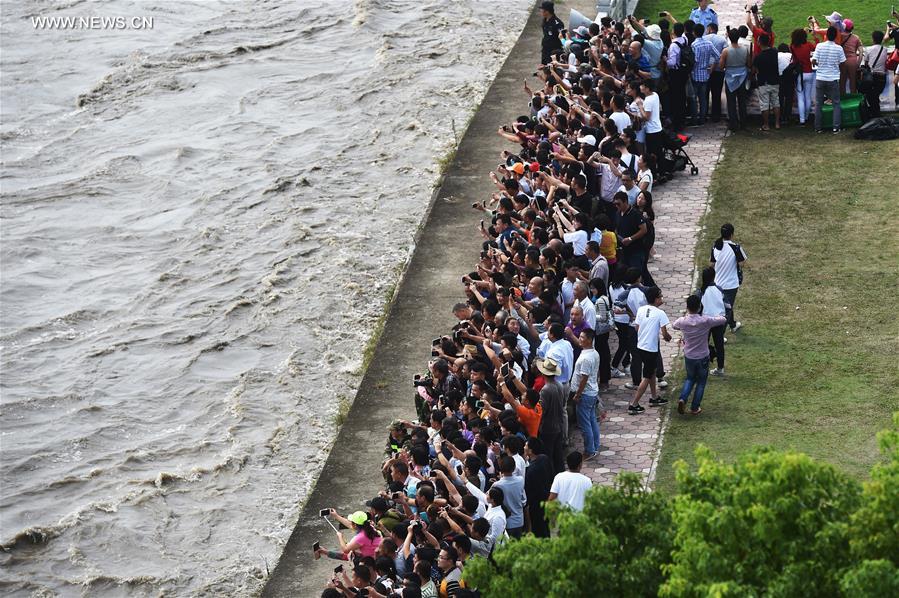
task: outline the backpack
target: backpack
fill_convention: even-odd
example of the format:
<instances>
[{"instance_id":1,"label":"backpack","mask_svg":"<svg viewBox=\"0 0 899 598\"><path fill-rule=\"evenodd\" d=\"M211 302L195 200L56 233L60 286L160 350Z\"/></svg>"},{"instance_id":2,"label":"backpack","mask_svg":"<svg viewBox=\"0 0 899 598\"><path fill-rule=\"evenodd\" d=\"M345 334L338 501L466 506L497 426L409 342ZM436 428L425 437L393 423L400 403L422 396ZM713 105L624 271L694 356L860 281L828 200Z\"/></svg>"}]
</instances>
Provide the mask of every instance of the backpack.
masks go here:
<instances>
[{"instance_id":1,"label":"backpack","mask_svg":"<svg viewBox=\"0 0 899 598\"><path fill-rule=\"evenodd\" d=\"M614 321L614 317L608 297L604 295L598 298L595 304L597 308L596 328L595 333L599 335L610 332L615 326ZM604 311L603 318L600 317L600 311ZM603 309L599 309L601 304Z\"/></svg>"},{"instance_id":2,"label":"backpack","mask_svg":"<svg viewBox=\"0 0 899 598\"><path fill-rule=\"evenodd\" d=\"M741 286L743 283L743 271L740 264L746 259L743 256L742 249L739 244L733 243L731 241L730 245L735 255L735 262L737 273L738 278L738 282Z\"/></svg>"},{"instance_id":3,"label":"backpack","mask_svg":"<svg viewBox=\"0 0 899 598\"><path fill-rule=\"evenodd\" d=\"M889 140L899 138L899 120L889 117L880 117L869 121L860 127L854 134L855 139L866 140Z\"/></svg>"},{"instance_id":4,"label":"backpack","mask_svg":"<svg viewBox=\"0 0 899 598\"><path fill-rule=\"evenodd\" d=\"M695 64L695 54L693 48L689 43L683 44L675 41L674 43L680 48L679 61L679 68L690 70L692 70Z\"/></svg>"}]
</instances>

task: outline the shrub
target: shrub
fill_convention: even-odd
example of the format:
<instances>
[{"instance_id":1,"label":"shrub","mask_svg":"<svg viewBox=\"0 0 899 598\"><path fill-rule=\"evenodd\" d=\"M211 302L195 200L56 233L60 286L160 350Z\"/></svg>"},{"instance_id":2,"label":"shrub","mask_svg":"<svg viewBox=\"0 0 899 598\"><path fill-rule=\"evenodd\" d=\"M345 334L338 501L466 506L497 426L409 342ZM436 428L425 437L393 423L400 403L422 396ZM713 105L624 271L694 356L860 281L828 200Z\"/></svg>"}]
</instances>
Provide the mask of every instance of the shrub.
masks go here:
<instances>
[{"instance_id":1,"label":"shrub","mask_svg":"<svg viewBox=\"0 0 899 598\"><path fill-rule=\"evenodd\" d=\"M465 577L469 584L480 588L484 596L518 598L533 596L579 597L593 595L634 595L634 588L640 588L638 595L654 595L662 579L660 565L671 551L671 520L668 500L662 494L647 492L636 474L621 474L614 487L595 487L588 493L583 511L579 513L559 508L557 503L548 503L547 510L551 524L558 527L558 536L542 540L529 535L520 541L512 541L496 550L493 564L484 559L475 559L466 566Z\"/></svg>"},{"instance_id":2,"label":"shrub","mask_svg":"<svg viewBox=\"0 0 899 598\"><path fill-rule=\"evenodd\" d=\"M561 598L596 595L686 597L764 596L779 597L809 596L886 597L899 596L899 412L893 418L893 429L877 435L885 461L874 466L870 480L861 485L832 466L798 453L753 449L730 465L719 460L705 447L696 448L697 466L677 463L677 495L672 498L643 490L639 476L622 473L614 488L596 487L588 493L584 511L579 514L550 503L547 510L557 535L549 539L526 538L498 547L492 560L474 559L466 566L465 579L488 597L548 596Z\"/></svg>"}]
</instances>

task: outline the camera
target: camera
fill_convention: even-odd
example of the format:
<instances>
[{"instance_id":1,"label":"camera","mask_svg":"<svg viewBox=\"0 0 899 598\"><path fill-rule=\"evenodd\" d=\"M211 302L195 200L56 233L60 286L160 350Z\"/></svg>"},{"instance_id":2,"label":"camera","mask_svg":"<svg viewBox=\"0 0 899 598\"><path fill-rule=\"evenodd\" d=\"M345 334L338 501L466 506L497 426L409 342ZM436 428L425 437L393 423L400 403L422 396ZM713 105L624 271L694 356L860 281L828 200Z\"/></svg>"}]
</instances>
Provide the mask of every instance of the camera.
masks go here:
<instances>
[{"instance_id":1,"label":"camera","mask_svg":"<svg viewBox=\"0 0 899 598\"><path fill-rule=\"evenodd\" d=\"M420 375L416 375L413 380L413 387L424 387L428 388L432 387L433 383L433 379L429 377L422 378Z\"/></svg>"},{"instance_id":2,"label":"camera","mask_svg":"<svg viewBox=\"0 0 899 598\"><path fill-rule=\"evenodd\" d=\"M663 19L666 15L666 12L662 11L663 12L659 12L659 17L663 17Z\"/></svg>"},{"instance_id":3,"label":"camera","mask_svg":"<svg viewBox=\"0 0 899 598\"><path fill-rule=\"evenodd\" d=\"M334 572L335 574L339 574L343 572L344 568L342 564L334 568Z\"/></svg>"},{"instance_id":4,"label":"camera","mask_svg":"<svg viewBox=\"0 0 899 598\"><path fill-rule=\"evenodd\" d=\"M436 349L432 349L431 352L431 356L434 357L438 357L439 355L439 351Z\"/></svg>"},{"instance_id":5,"label":"camera","mask_svg":"<svg viewBox=\"0 0 899 598\"><path fill-rule=\"evenodd\" d=\"M757 4L753 4L750 8L750 10L753 14L757 14L758 12L758 6Z\"/></svg>"}]
</instances>

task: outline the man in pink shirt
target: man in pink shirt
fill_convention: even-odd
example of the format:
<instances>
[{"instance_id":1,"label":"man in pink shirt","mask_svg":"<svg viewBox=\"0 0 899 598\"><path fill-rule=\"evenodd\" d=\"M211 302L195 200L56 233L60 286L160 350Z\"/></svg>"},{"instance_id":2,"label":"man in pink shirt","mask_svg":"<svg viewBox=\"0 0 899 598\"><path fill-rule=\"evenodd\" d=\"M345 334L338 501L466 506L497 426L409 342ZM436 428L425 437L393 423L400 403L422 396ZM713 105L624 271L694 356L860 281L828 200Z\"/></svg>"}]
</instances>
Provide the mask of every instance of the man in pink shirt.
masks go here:
<instances>
[{"instance_id":1,"label":"man in pink shirt","mask_svg":"<svg viewBox=\"0 0 899 598\"><path fill-rule=\"evenodd\" d=\"M678 401L678 412L684 414L686 401L695 388L694 396L691 405L691 414L698 415L702 410L700 406L709 374L709 361L710 354L708 345L709 331L714 327L723 325L726 321L726 316L704 316L699 314L701 307L701 299L696 295L690 295L687 300L687 315L677 319L672 326L682 332L686 377L681 394Z\"/></svg>"}]
</instances>

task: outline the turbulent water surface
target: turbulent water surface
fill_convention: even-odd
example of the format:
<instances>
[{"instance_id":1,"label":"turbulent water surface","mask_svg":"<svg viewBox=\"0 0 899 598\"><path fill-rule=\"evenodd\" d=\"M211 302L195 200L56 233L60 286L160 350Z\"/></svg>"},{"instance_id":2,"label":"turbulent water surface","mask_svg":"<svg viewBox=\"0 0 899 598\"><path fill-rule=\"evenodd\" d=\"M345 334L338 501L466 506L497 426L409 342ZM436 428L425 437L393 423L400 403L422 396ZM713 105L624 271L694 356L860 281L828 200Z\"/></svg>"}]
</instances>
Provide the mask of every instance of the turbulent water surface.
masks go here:
<instances>
[{"instance_id":1,"label":"turbulent water surface","mask_svg":"<svg viewBox=\"0 0 899 598\"><path fill-rule=\"evenodd\" d=\"M418 0L183 2L145 0L140 2L2 2L2 310L2 402L0 412L0 589L4 594L121 595L243 595L256 591L277 558L331 442L338 402L354 395L364 348L426 208L436 174L435 159L453 145L453 119L459 134L524 24L531 3ZM152 16L152 30L35 29L32 16Z\"/></svg>"}]
</instances>

